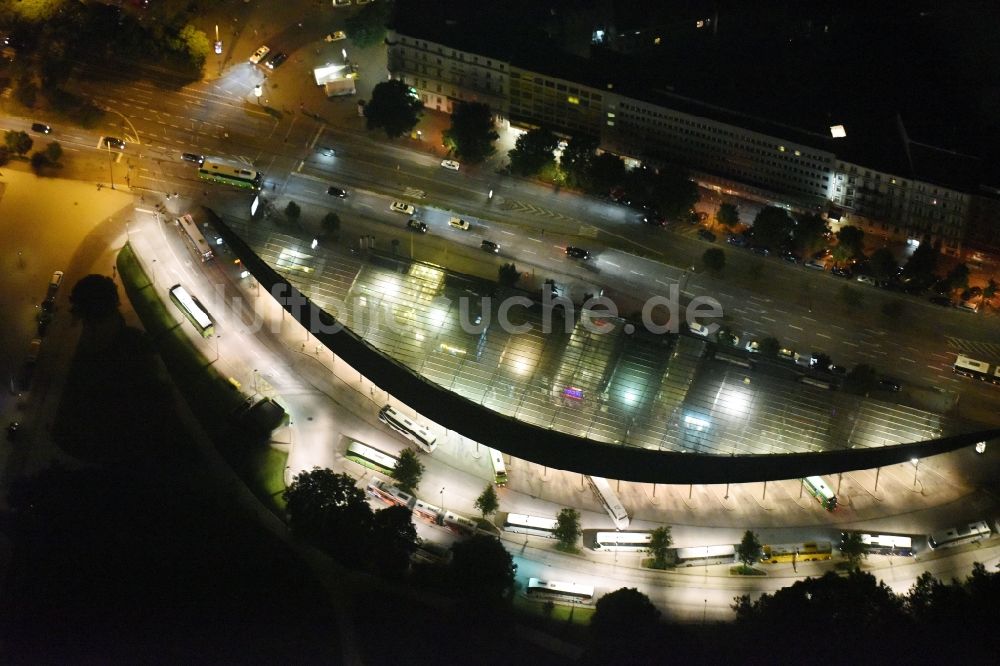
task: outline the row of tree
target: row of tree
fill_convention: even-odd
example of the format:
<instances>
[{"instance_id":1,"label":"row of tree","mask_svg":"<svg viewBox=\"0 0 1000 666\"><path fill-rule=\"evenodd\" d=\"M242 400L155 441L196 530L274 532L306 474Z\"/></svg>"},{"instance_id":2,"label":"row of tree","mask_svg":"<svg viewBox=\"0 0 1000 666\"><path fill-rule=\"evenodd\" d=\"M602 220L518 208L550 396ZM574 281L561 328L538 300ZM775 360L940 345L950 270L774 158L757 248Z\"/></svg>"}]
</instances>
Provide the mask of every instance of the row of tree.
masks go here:
<instances>
[{"instance_id":1,"label":"row of tree","mask_svg":"<svg viewBox=\"0 0 1000 666\"><path fill-rule=\"evenodd\" d=\"M0 147L0 165L8 164L11 155L24 156L30 151L34 144L33 139L24 131L7 130L4 137L4 145ZM29 159L32 169L37 173L41 173L48 167L58 166L63 153L61 146L58 142L52 141L42 150L34 152Z\"/></svg>"}]
</instances>

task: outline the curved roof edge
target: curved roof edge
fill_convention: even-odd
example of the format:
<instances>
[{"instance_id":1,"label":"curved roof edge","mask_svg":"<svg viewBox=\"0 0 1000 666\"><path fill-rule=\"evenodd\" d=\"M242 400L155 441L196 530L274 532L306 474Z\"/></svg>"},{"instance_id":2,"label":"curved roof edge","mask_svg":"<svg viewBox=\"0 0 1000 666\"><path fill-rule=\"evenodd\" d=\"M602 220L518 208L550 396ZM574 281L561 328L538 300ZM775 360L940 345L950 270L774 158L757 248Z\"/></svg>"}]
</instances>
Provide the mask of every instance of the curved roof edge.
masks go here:
<instances>
[{"instance_id":1,"label":"curved roof edge","mask_svg":"<svg viewBox=\"0 0 1000 666\"><path fill-rule=\"evenodd\" d=\"M655 450L603 443L528 424L483 407L428 380L393 359L381 353L312 302L251 250L211 209L205 208L220 235L268 293L285 297L282 306L330 350L396 398L438 424L507 454L552 468L634 482L673 484L714 484L756 482L795 478L879 467L952 451L1000 436L1000 429L991 429L927 441L886 447L785 454L723 456Z\"/></svg>"}]
</instances>

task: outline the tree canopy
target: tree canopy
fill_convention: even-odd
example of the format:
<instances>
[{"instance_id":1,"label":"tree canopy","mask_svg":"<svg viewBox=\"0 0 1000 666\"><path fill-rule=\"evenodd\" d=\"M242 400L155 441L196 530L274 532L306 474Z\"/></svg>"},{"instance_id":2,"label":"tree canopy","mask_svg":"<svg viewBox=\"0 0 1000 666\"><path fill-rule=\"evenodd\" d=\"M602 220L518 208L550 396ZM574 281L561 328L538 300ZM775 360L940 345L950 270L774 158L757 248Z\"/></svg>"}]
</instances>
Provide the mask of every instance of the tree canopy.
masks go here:
<instances>
[{"instance_id":1,"label":"tree canopy","mask_svg":"<svg viewBox=\"0 0 1000 666\"><path fill-rule=\"evenodd\" d=\"M903 269L903 276L919 283L928 283L932 281L934 273L937 268L940 257L940 253L931 242L929 237L925 237L907 261Z\"/></svg>"},{"instance_id":2,"label":"tree canopy","mask_svg":"<svg viewBox=\"0 0 1000 666\"><path fill-rule=\"evenodd\" d=\"M374 513L371 546L371 560L376 571L390 578L398 578L405 574L409 567L410 557L417 549L419 540L412 519L412 512L407 506L391 506Z\"/></svg>"},{"instance_id":3,"label":"tree canopy","mask_svg":"<svg viewBox=\"0 0 1000 666\"><path fill-rule=\"evenodd\" d=\"M571 137L558 162L565 175L567 184L587 191L591 190L591 174L597 153L598 142L595 138L582 134Z\"/></svg>"},{"instance_id":4,"label":"tree canopy","mask_svg":"<svg viewBox=\"0 0 1000 666\"><path fill-rule=\"evenodd\" d=\"M811 253L816 251L826 244L826 237L829 232L827 222L818 215L813 214L800 216L792 229L792 237L795 248L804 253Z\"/></svg>"},{"instance_id":5,"label":"tree canopy","mask_svg":"<svg viewBox=\"0 0 1000 666\"><path fill-rule=\"evenodd\" d=\"M715 217L717 223L724 227L730 229L738 225L740 221L738 208L733 203L722 203L717 210Z\"/></svg>"},{"instance_id":6,"label":"tree canopy","mask_svg":"<svg viewBox=\"0 0 1000 666\"><path fill-rule=\"evenodd\" d=\"M837 233L838 244L834 249L834 255L837 261L846 261L863 257L864 231L858 227L849 225L841 228Z\"/></svg>"},{"instance_id":7,"label":"tree canopy","mask_svg":"<svg viewBox=\"0 0 1000 666\"><path fill-rule=\"evenodd\" d=\"M859 364L852 369L844 379L843 390L856 395L866 395L876 387L878 382L878 373L872 366L865 364Z\"/></svg>"},{"instance_id":8,"label":"tree canopy","mask_svg":"<svg viewBox=\"0 0 1000 666\"><path fill-rule=\"evenodd\" d=\"M607 196L614 187L620 186L625 182L627 171L623 160L614 154L605 152L595 156L591 160L591 164L587 176L586 188L589 193Z\"/></svg>"},{"instance_id":9,"label":"tree canopy","mask_svg":"<svg viewBox=\"0 0 1000 666\"><path fill-rule=\"evenodd\" d=\"M389 138L395 138L411 131L416 125L422 113L423 104L410 90L404 82L397 80L389 80L377 84L372 91L372 96L363 109L368 130L382 129ZM372 3L372 5L381 5L386 3Z\"/></svg>"},{"instance_id":10,"label":"tree canopy","mask_svg":"<svg viewBox=\"0 0 1000 666\"><path fill-rule=\"evenodd\" d=\"M653 567L660 569L666 568L668 551L672 544L672 539L671 528L668 526L660 526L652 531L649 545L650 551L653 557Z\"/></svg>"},{"instance_id":11,"label":"tree canopy","mask_svg":"<svg viewBox=\"0 0 1000 666\"><path fill-rule=\"evenodd\" d=\"M860 533L855 531L842 532L841 542L839 547L841 552L847 559L852 568L857 568L860 564L861 558L867 558L867 550Z\"/></svg>"},{"instance_id":12,"label":"tree canopy","mask_svg":"<svg viewBox=\"0 0 1000 666\"><path fill-rule=\"evenodd\" d=\"M563 508L557 516L557 525L553 533L559 544L564 550L571 550L575 549L577 540L579 539L581 533L580 524L580 516L579 512L572 508Z\"/></svg>"},{"instance_id":13,"label":"tree canopy","mask_svg":"<svg viewBox=\"0 0 1000 666\"><path fill-rule=\"evenodd\" d=\"M750 530L747 530L736 548L738 558L745 568L749 568L760 560L762 553L762 546L756 534Z\"/></svg>"},{"instance_id":14,"label":"tree canopy","mask_svg":"<svg viewBox=\"0 0 1000 666\"><path fill-rule=\"evenodd\" d=\"M492 112L487 104L472 102L459 102L454 108L451 117L451 127L444 131L444 143L461 161L471 164L477 164L495 153L494 142L500 137L494 128Z\"/></svg>"},{"instance_id":15,"label":"tree canopy","mask_svg":"<svg viewBox=\"0 0 1000 666\"><path fill-rule=\"evenodd\" d=\"M726 259L724 250L718 248L710 248L705 250L702 256L702 264L710 271L717 273L721 272L725 266Z\"/></svg>"},{"instance_id":16,"label":"tree canopy","mask_svg":"<svg viewBox=\"0 0 1000 666\"><path fill-rule=\"evenodd\" d=\"M23 155L30 151L33 144L33 140L26 132L13 130L7 130L5 134L5 146L11 153L15 153L19 155Z\"/></svg>"},{"instance_id":17,"label":"tree canopy","mask_svg":"<svg viewBox=\"0 0 1000 666\"><path fill-rule=\"evenodd\" d=\"M778 247L787 240L792 229L792 220L788 215L785 209L768 205L760 211L755 218L753 225L753 238L757 244L774 248Z\"/></svg>"},{"instance_id":18,"label":"tree canopy","mask_svg":"<svg viewBox=\"0 0 1000 666\"><path fill-rule=\"evenodd\" d=\"M363 491L356 487L355 479L346 474L338 474L329 469L315 467L311 470L300 472L284 492L288 521L293 533L319 546L344 563L358 565L365 561L367 544L372 531L374 516Z\"/></svg>"},{"instance_id":19,"label":"tree canopy","mask_svg":"<svg viewBox=\"0 0 1000 666\"><path fill-rule=\"evenodd\" d=\"M411 449L407 448L400 453L397 464L392 474L393 478L397 481L399 487L406 491L411 493L415 491L418 486L425 468L419 459L416 453Z\"/></svg>"},{"instance_id":20,"label":"tree canopy","mask_svg":"<svg viewBox=\"0 0 1000 666\"><path fill-rule=\"evenodd\" d=\"M392 7L392 2L369 2L356 13L347 17L345 24L345 31L349 36L352 42L359 48L367 48L381 43L384 39L387 25Z\"/></svg>"},{"instance_id":21,"label":"tree canopy","mask_svg":"<svg viewBox=\"0 0 1000 666\"><path fill-rule=\"evenodd\" d=\"M516 567L511 556L498 539L485 535L477 534L464 541L455 543L452 547L453 558L449 570L452 583L456 592L462 596L487 601L498 601L509 597L513 590Z\"/></svg>"},{"instance_id":22,"label":"tree canopy","mask_svg":"<svg viewBox=\"0 0 1000 666\"><path fill-rule=\"evenodd\" d=\"M519 136L515 143L515 148L509 151L510 165L511 172L517 175L532 177L539 174L545 169L554 165L554 151L558 144L558 139L548 128L543 127L530 130Z\"/></svg>"},{"instance_id":23,"label":"tree canopy","mask_svg":"<svg viewBox=\"0 0 1000 666\"><path fill-rule=\"evenodd\" d=\"M501 286L511 287L515 286L520 279L520 273L514 263L505 263L498 268L498 281Z\"/></svg>"},{"instance_id":24,"label":"tree canopy","mask_svg":"<svg viewBox=\"0 0 1000 666\"><path fill-rule=\"evenodd\" d=\"M492 483L488 483L483 491L477 499L474 506L479 510L484 518L489 515L495 513L499 507L499 502L496 491Z\"/></svg>"},{"instance_id":25,"label":"tree canopy","mask_svg":"<svg viewBox=\"0 0 1000 666\"><path fill-rule=\"evenodd\" d=\"M883 247L876 250L869 259L869 264L870 270L874 278L878 280L887 280L896 276L898 272L898 265L892 252L887 247Z\"/></svg>"}]
</instances>

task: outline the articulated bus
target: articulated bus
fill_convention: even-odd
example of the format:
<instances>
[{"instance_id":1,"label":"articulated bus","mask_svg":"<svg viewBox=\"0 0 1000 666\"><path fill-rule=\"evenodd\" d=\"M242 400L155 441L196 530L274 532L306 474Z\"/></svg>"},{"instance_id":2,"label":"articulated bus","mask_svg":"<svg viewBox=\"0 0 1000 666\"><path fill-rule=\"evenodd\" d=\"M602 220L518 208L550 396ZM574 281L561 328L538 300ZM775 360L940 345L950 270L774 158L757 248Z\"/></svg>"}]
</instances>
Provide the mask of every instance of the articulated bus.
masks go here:
<instances>
[{"instance_id":1,"label":"articulated bus","mask_svg":"<svg viewBox=\"0 0 1000 666\"><path fill-rule=\"evenodd\" d=\"M544 518L532 516L524 514L508 513L503 525L503 530L514 533L538 536L548 538L555 538L554 532L558 524L557 520L550 518Z\"/></svg>"},{"instance_id":2,"label":"articulated bus","mask_svg":"<svg viewBox=\"0 0 1000 666\"><path fill-rule=\"evenodd\" d=\"M804 486L809 493L828 511L834 511L837 507L838 501L836 496L832 491L819 476L811 476L803 479Z\"/></svg>"},{"instance_id":3,"label":"articulated bus","mask_svg":"<svg viewBox=\"0 0 1000 666\"><path fill-rule=\"evenodd\" d=\"M984 381L989 381L996 378L989 373L990 367L989 363L973 359L959 353L953 366L953 371L958 374ZM1000 370L1000 365L997 369Z\"/></svg>"},{"instance_id":4,"label":"articulated bus","mask_svg":"<svg viewBox=\"0 0 1000 666\"><path fill-rule=\"evenodd\" d=\"M190 294L178 283L169 289L169 297L204 338L210 338L214 333L214 324L209 314L195 297Z\"/></svg>"},{"instance_id":5,"label":"articulated bus","mask_svg":"<svg viewBox=\"0 0 1000 666\"><path fill-rule=\"evenodd\" d=\"M867 553L872 554L911 556L913 555L912 538L908 536L896 535L874 534L861 533L860 537Z\"/></svg>"},{"instance_id":6,"label":"articulated bus","mask_svg":"<svg viewBox=\"0 0 1000 666\"><path fill-rule=\"evenodd\" d=\"M214 258L214 254L210 246L190 214L186 214L176 219L176 223L189 249L194 252L201 262L205 262Z\"/></svg>"},{"instance_id":7,"label":"articulated bus","mask_svg":"<svg viewBox=\"0 0 1000 666\"><path fill-rule=\"evenodd\" d=\"M199 169L199 176L202 180L229 185L244 189L249 189L257 191L261 190L262 184L262 174L255 170L249 169L244 166L225 162L218 160L206 160Z\"/></svg>"},{"instance_id":8,"label":"articulated bus","mask_svg":"<svg viewBox=\"0 0 1000 666\"><path fill-rule=\"evenodd\" d=\"M382 501L388 505L404 506L413 511L414 506L417 501L415 497L384 481L375 479L370 482L366 489L367 494Z\"/></svg>"},{"instance_id":9,"label":"articulated bus","mask_svg":"<svg viewBox=\"0 0 1000 666\"><path fill-rule=\"evenodd\" d=\"M506 486L508 480L506 467L501 453L489 447L488 450L494 473L494 481L496 485L501 487Z\"/></svg>"},{"instance_id":10,"label":"articulated bus","mask_svg":"<svg viewBox=\"0 0 1000 666\"><path fill-rule=\"evenodd\" d=\"M575 603L589 603L594 600L594 587L574 583L553 581L549 582L530 577L526 591L527 596L533 598L550 599Z\"/></svg>"},{"instance_id":11,"label":"articulated bus","mask_svg":"<svg viewBox=\"0 0 1000 666\"><path fill-rule=\"evenodd\" d=\"M612 552L648 552L652 534L648 532L598 532L595 536L593 550Z\"/></svg>"},{"instance_id":12,"label":"articulated bus","mask_svg":"<svg viewBox=\"0 0 1000 666\"><path fill-rule=\"evenodd\" d=\"M378 416L381 421L414 443L426 453L432 453L436 447L436 439L426 426L419 425L387 404L380 411Z\"/></svg>"},{"instance_id":13,"label":"articulated bus","mask_svg":"<svg viewBox=\"0 0 1000 666\"><path fill-rule=\"evenodd\" d=\"M349 439L349 443L347 447L345 456L349 459L363 466L386 475L391 476L398 463L398 458L374 448L354 439Z\"/></svg>"},{"instance_id":14,"label":"articulated bus","mask_svg":"<svg viewBox=\"0 0 1000 666\"><path fill-rule=\"evenodd\" d=\"M979 521L969 524L936 532L929 536L928 544L931 549L951 547L987 539L991 534L991 529L985 521Z\"/></svg>"},{"instance_id":15,"label":"articulated bus","mask_svg":"<svg viewBox=\"0 0 1000 666\"><path fill-rule=\"evenodd\" d=\"M717 545L679 548L673 549L676 565L685 567L704 566L715 564L733 564L736 560L736 545Z\"/></svg>"},{"instance_id":16,"label":"articulated bus","mask_svg":"<svg viewBox=\"0 0 1000 666\"><path fill-rule=\"evenodd\" d=\"M797 544L764 545L761 561L767 563L814 561L830 560L832 556L831 542L806 542Z\"/></svg>"},{"instance_id":17,"label":"articulated bus","mask_svg":"<svg viewBox=\"0 0 1000 666\"><path fill-rule=\"evenodd\" d=\"M630 519L624 507L618 498L612 490L607 480L601 477L587 476L592 488L598 499L614 523L618 530L626 530L630 524Z\"/></svg>"}]
</instances>

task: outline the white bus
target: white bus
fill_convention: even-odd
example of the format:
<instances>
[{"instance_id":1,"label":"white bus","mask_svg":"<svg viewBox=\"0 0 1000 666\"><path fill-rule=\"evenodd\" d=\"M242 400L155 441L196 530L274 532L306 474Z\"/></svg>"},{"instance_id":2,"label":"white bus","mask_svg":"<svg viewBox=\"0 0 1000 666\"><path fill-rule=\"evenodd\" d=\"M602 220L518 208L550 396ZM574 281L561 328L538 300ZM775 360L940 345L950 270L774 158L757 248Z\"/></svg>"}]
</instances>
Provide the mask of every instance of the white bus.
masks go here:
<instances>
[{"instance_id":1,"label":"white bus","mask_svg":"<svg viewBox=\"0 0 1000 666\"><path fill-rule=\"evenodd\" d=\"M475 521L463 516L458 515L451 511L446 511L439 516L438 524L461 536L471 536L478 530Z\"/></svg>"},{"instance_id":2,"label":"white bus","mask_svg":"<svg viewBox=\"0 0 1000 666\"><path fill-rule=\"evenodd\" d=\"M805 488L827 511L833 511L837 508L838 502L836 495L832 491L819 476L811 476L803 479Z\"/></svg>"},{"instance_id":3,"label":"white bus","mask_svg":"<svg viewBox=\"0 0 1000 666\"><path fill-rule=\"evenodd\" d=\"M863 533L860 536L867 552L873 554L897 555L908 556L913 555L912 542L912 538L908 536L892 535L885 535L883 534L875 535Z\"/></svg>"},{"instance_id":4,"label":"white bus","mask_svg":"<svg viewBox=\"0 0 1000 666\"><path fill-rule=\"evenodd\" d=\"M978 521L969 524L933 533L928 539L928 544L931 549L950 547L978 541L989 538L991 534L991 529L985 521Z\"/></svg>"},{"instance_id":5,"label":"white bus","mask_svg":"<svg viewBox=\"0 0 1000 666\"><path fill-rule=\"evenodd\" d=\"M380 410L379 415L380 420L412 442L427 453L432 453L436 447L436 439L426 426L419 425L387 404Z\"/></svg>"},{"instance_id":6,"label":"white bus","mask_svg":"<svg viewBox=\"0 0 1000 666\"><path fill-rule=\"evenodd\" d=\"M214 254L210 246L190 214L186 214L176 219L176 224L180 230L186 244L203 263L214 258Z\"/></svg>"},{"instance_id":7,"label":"white bus","mask_svg":"<svg viewBox=\"0 0 1000 666\"><path fill-rule=\"evenodd\" d=\"M533 598L551 599L579 603L590 603L594 596L594 587L574 583L553 581L549 582L530 577L526 591L527 596Z\"/></svg>"},{"instance_id":8,"label":"white bus","mask_svg":"<svg viewBox=\"0 0 1000 666\"><path fill-rule=\"evenodd\" d=\"M488 450L494 473L494 481L497 486L506 486L508 479L505 464L501 453L489 447Z\"/></svg>"},{"instance_id":9,"label":"white bus","mask_svg":"<svg viewBox=\"0 0 1000 666\"><path fill-rule=\"evenodd\" d=\"M558 524L557 520L550 518L543 518L524 514L512 513L508 513L503 525L503 530L514 533L538 536L548 538L555 538L555 530Z\"/></svg>"},{"instance_id":10,"label":"white bus","mask_svg":"<svg viewBox=\"0 0 1000 666\"><path fill-rule=\"evenodd\" d=\"M397 487L380 480L374 478L368 485L366 490L369 495L378 499L389 505L393 505L404 506L412 510L417 500L411 495L403 491Z\"/></svg>"},{"instance_id":11,"label":"white bus","mask_svg":"<svg viewBox=\"0 0 1000 666\"><path fill-rule=\"evenodd\" d=\"M214 324L209 314L197 299L186 291L181 285L177 284L169 289L169 297L204 338L210 338L214 333Z\"/></svg>"},{"instance_id":12,"label":"white bus","mask_svg":"<svg viewBox=\"0 0 1000 666\"><path fill-rule=\"evenodd\" d=\"M199 176L202 180L229 185L244 189L249 189L257 191L261 190L262 184L262 174L255 170L247 168L243 165L224 162L216 159L204 161L199 170Z\"/></svg>"},{"instance_id":13,"label":"white bus","mask_svg":"<svg viewBox=\"0 0 1000 666\"><path fill-rule=\"evenodd\" d=\"M349 439L349 444L346 450L345 456L349 459L363 466L386 475L391 476L398 463L398 458L393 456L353 439Z\"/></svg>"},{"instance_id":14,"label":"white bus","mask_svg":"<svg viewBox=\"0 0 1000 666\"><path fill-rule=\"evenodd\" d=\"M439 524L439 517L442 513L442 508L435 506L417 498L412 508L415 516L431 524Z\"/></svg>"},{"instance_id":15,"label":"white bus","mask_svg":"<svg viewBox=\"0 0 1000 666\"><path fill-rule=\"evenodd\" d=\"M630 523L630 519L624 507L610 487L608 480L601 477L587 476L592 488L601 504L609 515L618 530L623 530L627 529Z\"/></svg>"},{"instance_id":16,"label":"white bus","mask_svg":"<svg viewBox=\"0 0 1000 666\"><path fill-rule=\"evenodd\" d=\"M953 371L958 374L982 380L988 380L992 377L989 372L990 366L988 363L970 358L959 353L953 366Z\"/></svg>"},{"instance_id":17,"label":"white bus","mask_svg":"<svg viewBox=\"0 0 1000 666\"><path fill-rule=\"evenodd\" d=\"M595 536L593 550L612 552L648 552L652 534L648 532L598 532Z\"/></svg>"},{"instance_id":18,"label":"white bus","mask_svg":"<svg viewBox=\"0 0 1000 666\"><path fill-rule=\"evenodd\" d=\"M691 567L696 566L705 566L715 564L733 564L736 560L736 549L734 544L678 548L674 549L674 555L677 566Z\"/></svg>"}]
</instances>

